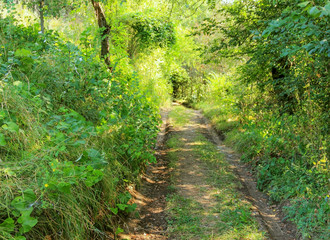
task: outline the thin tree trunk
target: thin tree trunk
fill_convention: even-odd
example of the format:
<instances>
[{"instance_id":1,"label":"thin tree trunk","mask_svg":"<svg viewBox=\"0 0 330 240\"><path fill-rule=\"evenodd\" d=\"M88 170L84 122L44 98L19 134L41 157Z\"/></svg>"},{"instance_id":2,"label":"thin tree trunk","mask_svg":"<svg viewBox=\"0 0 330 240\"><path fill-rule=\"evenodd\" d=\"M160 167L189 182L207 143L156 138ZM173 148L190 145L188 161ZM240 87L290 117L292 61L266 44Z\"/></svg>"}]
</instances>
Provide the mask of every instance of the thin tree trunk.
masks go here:
<instances>
[{"instance_id":1,"label":"thin tree trunk","mask_svg":"<svg viewBox=\"0 0 330 240\"><path fill-rule=\"evenodd\" d=\"M91 1L94 8L96 17L98 22L98 25L100 29L103 29L101 35L102 40L101 41L101 58L104 59L105 62L109 69L112 70L111 63L109 55L109 48L110 50L109 41L109 36L111 28L107 21L103 10L101 7L100 2L92 0Z\"/></svg>"},{"instance_id":2,"label":"thin tree trunk","mask_svg":"<svg viewBox=\"0 0 330 240\"><path fill-rule=\"evenodd\" d=\"M39 14L40 20L41 32L43 35L45 30L44 25L44 0L39 0Z\"/></svg>"}]
</instances>

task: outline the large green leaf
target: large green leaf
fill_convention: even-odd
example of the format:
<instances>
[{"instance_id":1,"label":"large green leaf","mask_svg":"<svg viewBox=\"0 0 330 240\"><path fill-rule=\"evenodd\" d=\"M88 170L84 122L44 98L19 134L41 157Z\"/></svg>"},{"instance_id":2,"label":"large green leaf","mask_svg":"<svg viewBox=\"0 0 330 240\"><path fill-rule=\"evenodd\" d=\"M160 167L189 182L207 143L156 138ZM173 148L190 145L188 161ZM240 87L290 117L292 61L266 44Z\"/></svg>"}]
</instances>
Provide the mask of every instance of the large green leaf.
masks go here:
<instances>
[{"instance_id":1,"label":"large green leaf","mask_svg":"<svg viewBox=\"0 0 330 240\"><path fill-rule=\"evenodd\" d=\"M19 127L16 123L12 122L7 122L6 124L2 126L2 128L9 131L13 133L18 133L19 129Z\"/></svg>"},{"instance_id":2,"label":"large green leaf","mask_svg":"<svg viewBox=\"0 0 330 240\"><path fill-rule=\"evenodd\" d=\"M11 203L12 208L13 207L20 212L24 211L26 209L26 205L27 205L22 196L20 196L16 197Z\"/></svg>"},{"instance_id":3,"label":"large green leaf","mask_svg":"<svg viewBox=\"0 0 330 240\"><path fill-rule=\"evenodd\" d=\"M318 8L314 6L315 7L313 7L308 11L311 16L315 18L316 17L318 17L321 13L321 12Z\"/></svg>"},{"instance_id":4,"label":"large green leaf","mask_svg":"<svg viewBox=\"0 0 330 240\"><path fill-rule=\"evenodd\" d=\"M0 135L0 146L5 146L7 144L5 138L5 137L1 132Z\"/></svg>"},{"instance_id":5,"label":"large green leaf","mask_svg":"<svg viewBox=\"0 0 330 240\"><path fill-rule=\"evenodd\" d=\"M330 2L328 2L323 9L322 12L323 15L330 16Z\"/></svg>"},{"instance_id":6,"label":"large green leaf","mask_svg":"<svg viewBox=\"0 0 330 240\"><path fill-rule=\"evenodd\" d=\"M308 1L304 1L306 2L303 2L297 5L300 7L303 8L307 6L310 2Z\"/></svg>"},{"instance_id":7,"label":"large green leaf","mask_svg":"<svg viewBox=\"0 0 330 240\"><path fill-rule=\"evenodd\" d=\"M31 189L26 189L23 193L23 197L25 201L29 203L29 204L35 202L37 198L33 190Z\"/></svg>"},{"instance_id":8,"label":"large green leaf","mask_svg":"<svg viewBox=\"0 0 330 240\"><path fill-rule=\"evenodd\" d=\"M12 239L14 240L25 240L27 239L23 236L17 236Z\"/></svg>"},{"instance_id":9,"label":"large green leaf","mask_svg":"<svg viewBox=\"0 0 330 240\"><path fill-rule=\"evenodd\" d=\"M11 202L11 206L15 208L17 210L21 212L24 212L28 210L32 212L33 208L29 208L28 206L36 201L36 196L32 189L28 189L24 191L22 195L17 197Z\"/></svg>"},{"instance_id":10,"label":"large green leaf","mask_svg":"<svg viewBox=\"0 0 330 240\"><path fill-rule=\"evenodd\" d=\"M102 174L104 173L100 170L95 169L90 172L88 172L87 179L85 181L86 186L90 187L102 180L104 174ZM87 166L89 167L87 169L93 168L91 166Z\"/></svg>"},{"instance_id":11,"label":"large green leaf","mask_svg":"<svg viewBox=\"0 0 330 240\"><path fill-rule=\"evenodd\" d=\"M13 232L15 228L15 224L13 219L11 218L7 218L4 222L0 224L0 231L9 232L7 233L12 232Z\"/></svg>"},{"instance_id":12,"label":"large green leaf","mask_svg":"<svg viewBox=\"0 0 330 240\"><path fill-rule=\"evenodd\" d=\"M38 222L39 221L35 218L30 216L30 211L27 212L22 214L23 215L19 218L18 219L18 223L22 224L22 227L20 228L20 232L23 233L29 232Z\"/></svg>"},{"instance_id":13,"label":"large green leaf","mask_svg":"<svg viewBox=\"0 0 330 240\"><path fill-rule=\"evenodd\" d=\"M116 216L118 213L118 208L110 208L111 212L113 212Z\"/></svg>"},{"instance_id":14,"label":"large green leaf","mask_svg":"<svg viewBox=\"0 0 330 240\"><path fill-rule=\"evenodd\" d=\"M124 211L126 209L127 205L128 204L116 204L116 205L120 210Z\"/></svg>"},{"instance_id":15,"label":"large green leaf","mask_svg":"<svg viewBox=\"0 0 330 240\"><path fill-rule=\"evenodd\" d=\"M2 110L0 112L0 120L4 119L6 116L6 112Z\"/></svg>"},{"instance_id":16,"label":"large green leaf","mask_svg":"<svg viewBox=\"0 0 330 240\"><path fill-rule=\"evenodd\" d=\"M57 186L57 187L60 192L67 193L71 193L71 184L66 182L60 182Z\"/></svg>"}]
</instances>

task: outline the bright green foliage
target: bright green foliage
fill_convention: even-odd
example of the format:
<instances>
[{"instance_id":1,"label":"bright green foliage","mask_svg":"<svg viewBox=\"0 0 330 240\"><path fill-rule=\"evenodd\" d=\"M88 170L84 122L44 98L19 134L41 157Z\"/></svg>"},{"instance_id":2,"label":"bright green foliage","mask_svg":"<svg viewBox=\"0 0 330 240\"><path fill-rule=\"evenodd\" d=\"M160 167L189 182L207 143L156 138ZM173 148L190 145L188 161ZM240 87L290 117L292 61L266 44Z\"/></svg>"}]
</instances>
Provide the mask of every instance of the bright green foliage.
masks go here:
<instances>
[{"instance_id":1,"label":"bright green foliage","mask_svg":"<svg viewBox=\"0 0 330 240\"><path fill-rule=\"evenodd\" d=\"M135 181L137 176L147 163L154 161L153 151L159 118L156 109L139 90L139 80L136 75L131 75L118 72L109 73L93 51L85 53L72 43L62 41L57 34L50 31L42 35L38 34L38 26L25 27L16 25L16 21L9 17L0 20L1 45L0 50L0 179L1 183L0 194L0 238L17 238L40 239L49 234L55 238L78 239L98 238L109 227L118 230L112 216L124 212L132 212L136 207L128 203L131 197L124 190L127 184ZM117 211L110 211L111 207Z\"/></svg>"},{"instance_id":2,"label":"bright green foliage","mask_svg":"<svg viewBox=\"0 0 330 240\"><path fill-rule=\"evenodd\" d=\"M255 108L251 108L256 102L255 96L260 100L255 89L250 90L241 85L237 88L227 83L223 85L215 80L212 90L208 99L198 105L212 121L221 134L226 137L226 142L235 146L237 150L241 152L243 161L251 163L257 174L257 185L259 189L267 192L273 201L278 202L288 199L292 200L290 205L286 207L287 216L297 224L300 231L306 236L312 236L316 239L327 239L327 234L325 230L328 224L326 220L330 210L329 206L328 187L329 172L328 161L328 141L327 136L322 136L323 129L317 115L312 118L308 118L302 112L291 116L287 114L281 115L274 109L270 112L256 112L260 108L265 111L260 105L255 105ZM222 86L222 91L217 87ZM242 92L248 95L242 96Z\"/></svg>"},{"instance_id":3,"label":"bright green foliage","mask_svg":"<svg viewBox=\"0 0 330 240\"><path fill-rule=\"evenodd\" d=\"M44 11L45 15L53 16L55 17L59 17L61 13L61 12L65 11L67 13L74 9L78 6L83 2L83 0L79 1L67 0L43 0L44 7ZM19 0L15 2L17 3L21 3L24 5L26 5L33 10L38 9L41 0ZM12 1L6 1L10 4L14 4L14 2Z\"/></svg>"},{"instance_id":4,"label":"bright green foliage","mask_svg":"<svg viewBox=\"0 0 330 240\"><path fill-rule=\"evenodd\" d=\"M168 81L171 85L173 90L172 95L175 100L185 102L189 104L199 101L204 95L207 83L206 75L205 70L205 65L201 64L202 59L200 57L199 51L196 50L199 46L194 40L194 39L188 36L188 31L182 27L178 27L177 31L178 33L177 41L168 51L165 59L166 61L163 67L164 74Z\"/></svg>"}]
</instances>

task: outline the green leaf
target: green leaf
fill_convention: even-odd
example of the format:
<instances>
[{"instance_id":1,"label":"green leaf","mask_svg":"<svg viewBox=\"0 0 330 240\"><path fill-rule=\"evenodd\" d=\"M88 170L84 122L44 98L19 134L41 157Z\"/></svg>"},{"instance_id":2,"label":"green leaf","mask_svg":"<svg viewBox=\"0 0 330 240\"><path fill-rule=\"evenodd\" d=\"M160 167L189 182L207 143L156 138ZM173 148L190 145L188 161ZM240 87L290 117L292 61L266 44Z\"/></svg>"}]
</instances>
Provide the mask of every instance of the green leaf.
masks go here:
<instances>
[{"instance_id":1,"label":"green leaf","mask_svg":"<svg viewBox=\"0 0 330 240\"><path fill-rule=\"evenodd\" d=\"M328 2L324 7L323 11L322 12L323 15L329 16L330 14L330 2Z\"/></svg>"},{"instance_id":2,"label":"green leaf","mask_svg":"<svg viewBox=\"0 0 330 240\"><path fill-rule=\"evenodd\" d=\"M330 0L325 6L324 8L329 11L330 11Z\"/></svg>"},{"instance_id":3,"label":"green leaf","mask_svg":"<svg viewBox=\"0 0 330 240\"><path fill-rule=\"evenodd\" d=\"M14 199L11 203L11 206L15 208L17 210L22 213L27 213L27 212L31 213L33 210L33 208L28 206L35 202L37 198L32 189L28 189L23 192L22 196L19 196Z\"/></svg>"},{"instance_id":4,"label":"green leaf","mask_svg":"<svg viewBox=\"0 0 330 240\"><path fill-rule=\"evenodd\" d=\"M116 216L118 213L118 208L110 208L111 212L113 212Z\"/></svg>"},{"instance_id":5,"label":"green leaf","mask_svg":"<svg viewBox=\"0 0 330 240\"><path fill-rule=\"evenodd\" d=\"M6 116L6 112L2 110L0 112L0 120L4 119Z\"/></svg>"},{"instance_id":6,"label":"green leaf","mask_svg":"<svg viewBox=\"0 0 330 240\"><path fill-rule=\"evenodd\" d=\"M25 240L27 239L23 236L17 236L12 239L14 240Z\"/></svg>"},{"instance_id":7,"label":"green leaf","mask_svg":"<svg viewBox=\"0 0 330 240\"><path fill-rule=\"evenodd\" d=\"M125 231L119 227L118 227L116 231L116 234L120 234L121 233Z\"/></svg>"},{"instance_id":8,"label":"green leaf","mask_svg":"<svg viewBox=\"0 0 330 240\"><path fill-rule=\"evenodd\" d=\"M12 210L12 212L10 213L12 213L14 217L18 218L20 216L20 212L16 210Z\"/></svg>"},{"instance_id":9,"label":"green leaf","mask_svg":"<svg viewBox=\"0 0 330 240\"><path fill-rule=\"evenodd\" d=\"M99 151L92 148L90 150L89 148L86 152L88 153L88 157L93 160L97 160L101 158L102 158L102 156L100 152Z\"/></svg>"},{"instance_id":10,"label":"green leaf","mask_svg":"<svg viewBox=\"0 0 330 240\"><path fill-rule=\"evenodd\" d=\"M15 227L15 224L13 219L11 218L7 218L4 222L0 224L0 232L2 231L7 232L9 233L14 231Z\"/></svg>"},{"instance_id":11,"label":"green leaf","mask_svg":"<svg viewBox=\"0 0 330 240\"><path fill-rule=\"evenodd\" d=\"M1 132L0 135L0 146L5 146L7 144L5 138L5 137Z\"/></svg>"},{"instance_id":12,"label":"green leaf","mask_svg":"<svg viewBox=\"0 0 330 240\"><path fill-rule=\"evenodd\" d=\"M127 205L125 204L116 204L119 209L123 211L126 209Z\"/></svg>"},{"instance_id":13,"label":"green leaf","mask_svg":"<svg viewBox=\"0 0 330 240\"><path fill-rule=\"evenodd\" d=\"M62 145L64 146L61 146L58 150L58 152L64 152L66 150L66 146Z\"/></svg>"},{"instance_id":14,"label":"green leaf","mask_svg":"<svg viewBox=\"0 0 330 240\"><path fill-rule=\"evenodd\" d=\"M17 87L22 87L23 85L24 84L20 81L17 81L13 82L13 85Z\"/></svg>"},{"instance_id":15,"label":"green leaf","mask_svg":"<svg viewBox=\"0 0 330 240\"><path fill-rule=\"evenodd\" d=\"M303 8L307 6L310 2L308 1L304 1L306 2L303 2L297 5L300 7Z\"/></svg>"},{"instance_id":16,"label":"green leaf","mask_svg":"<svg viewBox=\"0 0 330 240\"><path fill-rule=\"evenodd\" d=\"M262 36L263 38L267 38L271 33L271 32L268 27L267 29L263 31Z\"/></svg>"},{"instance_id":17,"label":"green leaf","mask_svg":"<svg viewBox=\"0 0 330 240\"><path fill-rule=\"evenodd\" d=\"M136 207L137 209L137 204L135 203L131 204L133 205L128 205L126 212L130 213L135 211Z\"/></svg>"},{"instance_id":18,"label":"green leaf","mask_svg":"<svg viewBox=\"0 0 330 240\"><path fill-rule=\"evenodd\" d=\"M317 7L313 7L309 10L309 14L313 17L314 17L314 18L319 16L321 13L321 12Z\"/></svg>"},{"instance_id":19,"label":"green leaf","mask_svg":"<svg viewBox=\"0 0 330 240\"><path fill-rule=\"evenodd\" d=\"M24 212L20 218L18 218L17 222L23 225L22 226L20 229L20 232L23 233L29 232L38 222L38 220L37 219L30 216L31 212L29 211L25 212Z\"/></svg>"},{"instance_id":20,"label":"green leaf","mask_svg":"<svg viewBox=\"0 0 330 240\"><path fill-rule=\"evenodd\" d=\"M87 173L87 177L85 181L86 186L90 187L102 180L104 173L100 170L95 169L91 166L90 165L86 168L89 172Z\"/></svg>"},{"instance_id":21,"label":"green leaf","mask_svg":"<svg viewBox=\"0 0 330 240\"><path fill-rule=\"evenodd\" d=\"M13 133L18 133L19 129L19 127L16 123L12 122L7 122L6 124L2 126L2 128L9 131Z\"/></svg>"},{"instance_id":22,"label":"green leaf","mask_svg":"<svg viewBox=\"0 0 330 240\"><path fill-rule=\"evenodd\" d=\"M18 210L20 212L25 210L26 208L26 204L24 200L23 201L23 197L19 196L20 197L15 197L15 199L11 202L11 206Z\"/></svg>"},{"instance_id":23,"label":"green leaf","mask_svg":"<svg viewBox=\"0 0 330 240\"><path fill-rule=\"evenodd\" d=\"M30 203L34 203L37 199L37 198L33 190L31 189L26 189L23 193L23 195L24 201L30 204Z\"/></svg>"},{"instance_id":24,"label":"green leaf","mask_svg":"<svg viewBox=\"0 0 330 240\"><path fill-rule=\"evenodd\" d=\"M290 51L289 49L283 49L281 53L280 57L284 57L288 55L289 55Z\"/></svg>"},{"instance_id":25,"label":"green leaf","mask_svg":"<svg viewBox=\"0 0 330 240\"><path fill-rule=\"evenodd\" d=\"M30 50L26 49L22 48L24 49L17 49L15 53L15 56L18 57L28 57L32 55L32 52Z\"/></svg>"},{"instance_id":26,"label":"green leaf","mask_svg":"<svg viewBox=\"0 0 330 240\"><path fill-rule=\"evenodd\" d=\"M87 142L83 140L79 140L75 142L71 145L75 146L79 146L87 144L85 143Z\"/></svg>"},{"instance_id":27,"label":"green leaf","mask_svg":"<svg viewBox=\"0 0 330 240\"><path fill-rule=\"evenodd\" d=\"M2 170L4 174L10 177L12 176L16 176L15 172L13 171L9 168L3 168Z\"/></svg>"},{"instance_id":28,"label":"green leaf","mask_svg":"<svg viewBox=\"0 0 330 240\"><path fill-rule=\"evenodd\" d=\"M69 183L64 182L60 182L57 186L57 187L60 192L67 193L71 193L71 184Z\"/></svg>"}]
</instances>

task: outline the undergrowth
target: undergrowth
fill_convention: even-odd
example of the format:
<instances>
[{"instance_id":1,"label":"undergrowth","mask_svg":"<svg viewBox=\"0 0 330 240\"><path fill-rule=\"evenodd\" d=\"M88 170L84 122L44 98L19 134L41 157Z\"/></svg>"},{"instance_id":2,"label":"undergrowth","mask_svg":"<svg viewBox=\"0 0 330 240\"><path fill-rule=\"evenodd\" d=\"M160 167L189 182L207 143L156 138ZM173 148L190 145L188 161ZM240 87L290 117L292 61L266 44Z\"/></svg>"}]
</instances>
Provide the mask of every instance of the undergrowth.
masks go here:
<instances>
[{"instance_id":1,"label":"undergrowth","mask_svg":"<svg viewBox=\"0 0 330 240\"><path fill-rule=\"evenodd\" d=\"M1 183L0 194L0 239L106 239L122 231L118 223L118 218L134 210L136 205L129 204L131 197L126 190L127 185L133 183L146 164L154 161L153 151L159 118L156 107L138 90L139 80L136 75L129 74L118 71L109 72L98 57L95 51L83 52L72 43L61 40L56 32L49 31L43 35L38 33L36 26L25 27L16 22L12 17L0 18L0 179Z\"/></svg>"}]
</instances>

